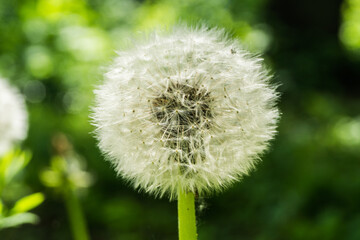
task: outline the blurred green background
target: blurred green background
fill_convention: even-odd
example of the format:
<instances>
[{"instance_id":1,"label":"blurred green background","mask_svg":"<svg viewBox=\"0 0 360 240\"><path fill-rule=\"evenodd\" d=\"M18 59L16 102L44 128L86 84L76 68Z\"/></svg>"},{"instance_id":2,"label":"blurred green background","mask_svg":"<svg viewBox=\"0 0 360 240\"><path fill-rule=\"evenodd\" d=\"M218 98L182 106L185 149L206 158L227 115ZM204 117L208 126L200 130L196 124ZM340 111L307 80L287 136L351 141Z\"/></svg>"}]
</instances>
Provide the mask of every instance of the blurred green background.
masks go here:
<instances>
[{"instance_id":1,"label":"blurred green background","mask_svg":"<svg viewBox=\"0 0 360 240\"><path fill-rule=\"evenodd\" d=\"M199 240L301 240L360 239L360 0L238 0L55 0L0 0L0 76L10 79L13 85L17 85L26 97L30 117L28 137L22 148L32 151L32 159L19 178L19 183L7 190L5 197L15 199L32 192L43 192L46 200L31 212L39 215L40 221L36 226L28 224L0 230L0 240L53 240L73 239L62 192L63 179L69 179L81 202L91 238L95 240L168 240L177 239L177 218L176 203L137 192L116 175L99 151L91 132L93 128L89 123L89 107L93 102L93 87L101 81L103 73L118 49L125 46L142 31L149 31L160 26L186 22L191 24L202 23L225 28L231 36L238 39L252 52L263 54L266 62L272 70L282 96L279 106L282 113L278 134L270 149L251 176L219 195L198 201L198 224ZM67 165L58 160L60 156L67 160Z\"/></svg>"}]
</instances>

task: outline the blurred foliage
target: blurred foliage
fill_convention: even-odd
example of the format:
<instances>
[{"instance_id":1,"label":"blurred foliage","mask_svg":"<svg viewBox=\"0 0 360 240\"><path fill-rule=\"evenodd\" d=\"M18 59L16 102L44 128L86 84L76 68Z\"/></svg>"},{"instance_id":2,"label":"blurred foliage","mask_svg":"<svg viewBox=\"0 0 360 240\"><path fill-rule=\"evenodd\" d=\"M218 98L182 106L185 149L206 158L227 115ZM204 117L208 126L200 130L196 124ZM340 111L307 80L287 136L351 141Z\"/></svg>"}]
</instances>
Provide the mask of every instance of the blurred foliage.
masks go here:
<instances>
[{"instance_id":1,"label":"blurred foliage","mask_svg":"<svg viewBox=\"0 0 360 240\"><path fill-rule=\"evenodd\" d=\"M46 192L47 200L33 211L42 219L38 225L22 225L21 229L11 228L1 231L1 237L5 239L72 239L62 196L41 184L41 178L47 186L61 187L69 178L74 183L81 183L72 174L72 158L66 158L54 148L53 139L58 132L63 132L73 144L77 155L82 157L96 181L82 196L82 204L92 239L124 239L129 240L152 239L177 239L176 204L137 192L115 176L114 172L98 151L88 116L93 97L92 90L101 79L116 50L129 45L139 32L183 22L191 24L201 23L225 28L231 37L237 38L251 51L264 54L265 60L272 70L282 93L280 107L283 114L279 128L279 134L256 171L222 194L208 199L199 199L199 239L303 240L360 239L360 110L359 10L359 0L303 0L182 0L16 0L12 1L0 0L0 75L9 79L21 88L26 97L30 114L30 134L24 145L32 150L34 156L24 175L26 181L21 186L29 192ZM10 189L14 196L20 187ZM64 178L64 172L74 177Z\"/></svg>"},{"instance_id":2,"label":"blurred foliage","mask_svg":"<svg viewBox=\"0 0 360 240\"><path fill-rule=\"evenodd\" d=\"M342 8L343 22L341 28L340 35L341 39L345 46L351 50L354 50L360 53L360 1L358 0L348 0L346 1L345 1Z\"/></svg>"},{"instance_id":3,"label":"blurred foliage","mask_svg":"<svg viewBox=\"0 0 360 240\"><path fill-rule=\"evenodd\" d=\"M44 195L41 193L35 193L24 196L17 200L17 195L23 195L24 184L19 179L15 179L24 169L31 159L31 155L29 152L17 150L13 150L6 154L0 158L0 230L6 228L15 227L27 223L38 223L39 219L37 215L27 212L40 205L44 200ZM11 190L16 184L21 186L18 192ZM7 207L12 204L11 208Z\"/></svg>"},{"instance_id":4,"label":"blurred foliage","mask_svg":"<svg viewBox=\"0 0 360 240\"><path fill-rule=\"evenodd\" d=\"M57 154L51 158L50 163L50 167L40 172L40 178L43 184L48 187L53 188L61 194L65 194L67 190L76 191L80 189L84 189L90 187L93 183L93 177L90 173L86 171L86 163L84 159L78 154L77 154L73 148L73 145L69 141L65 134L61 133L56 133L52 139L52 144L54 151Z\"/></svg>"},{"instance_id":5,"label":"blurred foliage","mask_svg":"<svg viewBox=\"0 0 360 240\"><path fill-rule=\"evenodd\" d=\"M40 177L45 186L53 188L59 189L60 191L69 187L73 189L88 187L90 186L92 182L90 174L82 170L77 159L66 159L56 156L51 159L51 165L50 169L45 170L41 173Z\"/></svg>"},{"instance_id":6,"label":"blurred foliage","mask_svg":"<svg viewBox=\"0 0 360 240\"><path fill-rule=\"evenodd\" d=\"M56 153L52 158L50 162L50 168L43 170L40 174L40 178L43 184L46 186L54 189L56 193L60 195L64 200L69 220L73 234L73 240L88 240L89 236L81 205L79 201L78 193L80 189L83 190L91 186L93 182L93 178L91 174L85 171L86 166L84 160L75 151L72 144L69 141L65 134L61 133L56 133L52 139L52 146Z\"/></svg>"}]
</instances>

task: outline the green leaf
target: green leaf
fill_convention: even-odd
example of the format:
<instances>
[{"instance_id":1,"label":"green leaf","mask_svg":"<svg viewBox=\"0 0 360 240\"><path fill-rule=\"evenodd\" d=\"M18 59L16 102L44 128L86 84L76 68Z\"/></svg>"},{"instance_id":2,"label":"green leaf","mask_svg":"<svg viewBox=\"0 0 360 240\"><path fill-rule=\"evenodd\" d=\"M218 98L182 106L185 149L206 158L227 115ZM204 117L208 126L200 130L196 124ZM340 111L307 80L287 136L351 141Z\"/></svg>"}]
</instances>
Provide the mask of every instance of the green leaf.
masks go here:
<instances>
[{"instance_id":1,"label":"green leaf","mask_svg":"<svg viewBox=\"0 0 360 240\"><path fill-rule=\"evenodd\" d=\"M14 155L10 165L9 165L7 170L6 173L6 182L10 182L13 177L19 173L22 169L26 167L26 166L29 162L31 158L31 154L27 151L23 151L17 150Z\"/></svg>"},{"instance_id":2,"label":"green leaf","mask_svg":"<svg viewBox=\"0 0 360 240\"><path fill-rule=\"evenodd\" d=\"M68 168L66 161L63 157L59 156L54 156L51 160L51 169L56 172L60 172L61 173L66 172L67 166Z\"/></svg>"},{"instance_id":3,"label":"green leaf","mask_svg":"<svg viewBox=\"0 0 360 240\"><path fill-rule=\"evenodd\" d=\"M0 229L6 228L13 227L23 224L28 223L34 224L38 222L39 221L39 217L36 215L32 213L20 213L9 217L5 217L5 218L0 217Z\"/></svg>"},{"instance_id":4,"label":"green leaf","mask_svg":"<svg viewBox=\"0 0 360 240\"><path fill-rule=\"evenodd\" d=\"M62 183L63 185L63 180L61 174L58 172L50 170L45 170L40 173L40 178L43 184L48 187L55 187L53 188L61 187Z\"/></svg>"},{"instance_id":5,"label":"green leaf","mask_svg":"<svg viewBox=\"0 0 360 240\"><path fill-rule=\"evenodd\" d=\"M44 200L44 195L41 193L36 193L32 194L22 198L16 202L14 207L11 210L11 215L19 213L26 212L36 207L41 204Z\"/></svg>"},{"instance_id":6,"label":"green leaf","mask_svg":"<svg viewBox=\"0 0 360 240\"><path fill-rule=\"evenodd\" d=\"M29 162L31 158L31 153L27 151L16 150L12 150L0 159L0 180L4 186L6 183L10 182L12 178L22 170Z\"/></svg>"}]
</instances>

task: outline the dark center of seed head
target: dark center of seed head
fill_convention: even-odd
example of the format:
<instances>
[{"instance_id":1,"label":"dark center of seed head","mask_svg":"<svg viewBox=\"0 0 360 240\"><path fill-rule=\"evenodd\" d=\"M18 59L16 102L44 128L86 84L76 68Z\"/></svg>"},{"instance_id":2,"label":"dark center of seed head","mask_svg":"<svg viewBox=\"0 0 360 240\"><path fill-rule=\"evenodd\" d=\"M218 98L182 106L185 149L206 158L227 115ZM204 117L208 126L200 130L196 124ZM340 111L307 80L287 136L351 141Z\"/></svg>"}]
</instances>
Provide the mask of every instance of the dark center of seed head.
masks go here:
<instances>
[{"instance_id":1,"label":"dark center of seed head","mask_svg":"<svg viewBox=\"0 0 360 240\"><path fill-rule=\"evenodd\" d=\"M180 138L183 137L189 137L194 135L198 129L205 129L210 127L209 121L213 116L210 105L211 105L212 99L209 92L205 88L198 86L190 86L185 84L173 83L169 85L166 91L152 101L152 110L153 114L162 127L162 132L170 137Z\"/></svg>"},{"instance_id":2,"label":"dark center of seed head","mask_svg":"<svg viewBox=\"0 0 360 240\"><path fill-rule=\"evenodd\" d=\"M204 159L203 153L201 151L195 152L194 149L204 149L203 140L201 137L201 130L209 129L211 126L211 120L213 117L213 113L211 109L211 105L213 100L210 93L203 86L192 86L185 84L175 83L171 83L167 89L159 96L152 100L152 112L154 119L161 127L161 134L165 147L175 150L174 153L173 159L180 162L185 162L190 161L194 163L199 159ZM183 153L181 155L179 149Z\"/></svg>"}]
</instances>

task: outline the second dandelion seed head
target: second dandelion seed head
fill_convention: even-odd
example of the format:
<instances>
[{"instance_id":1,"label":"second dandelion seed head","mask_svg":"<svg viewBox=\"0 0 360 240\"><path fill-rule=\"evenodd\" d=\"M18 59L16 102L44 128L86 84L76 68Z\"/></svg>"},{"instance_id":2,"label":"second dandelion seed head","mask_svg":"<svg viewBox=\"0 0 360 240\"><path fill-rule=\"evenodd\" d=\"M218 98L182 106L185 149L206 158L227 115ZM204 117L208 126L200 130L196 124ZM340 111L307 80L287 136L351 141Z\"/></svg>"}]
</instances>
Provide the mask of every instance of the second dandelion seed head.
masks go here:
<instances>
[{"instance_id":1,"label":"second dandelion seed head","mask_svg":"<svg viewBox=\"0 0 360 240\"><path fill-rule=\"evenodd\" d=\"M28 115L27 111L24 97L20 94L19 90L9 84L8 80L0 78L0 157L12 148L19 142L25 139L27 135L28 125Z\"/></svg>"}]
</instances>

